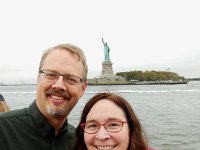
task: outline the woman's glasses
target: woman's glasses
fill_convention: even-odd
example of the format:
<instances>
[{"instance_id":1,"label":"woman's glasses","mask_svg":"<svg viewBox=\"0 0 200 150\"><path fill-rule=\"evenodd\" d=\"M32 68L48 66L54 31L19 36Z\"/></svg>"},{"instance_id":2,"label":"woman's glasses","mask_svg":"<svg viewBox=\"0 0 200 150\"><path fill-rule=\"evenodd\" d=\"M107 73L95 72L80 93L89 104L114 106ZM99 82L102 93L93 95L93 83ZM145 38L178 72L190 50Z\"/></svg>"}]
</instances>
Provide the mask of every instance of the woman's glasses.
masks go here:
<instances>
[{"instance_id":1,"label":"woman's glasses","mask_svg":"<svg viewBox=\"0 0 200 150\"><path fill-rule=\"evenodd\" d=\"M112 133L121 131L122 128L124 123L128 123L127 122L119 121L110 121L103 124L101 124L94 122L90 122L82 123L81 125L84 131L85 132L91 134L97 133L99 131L100 127L100 126L104 126L105 130Z\"/></svg>"}]
</instances>

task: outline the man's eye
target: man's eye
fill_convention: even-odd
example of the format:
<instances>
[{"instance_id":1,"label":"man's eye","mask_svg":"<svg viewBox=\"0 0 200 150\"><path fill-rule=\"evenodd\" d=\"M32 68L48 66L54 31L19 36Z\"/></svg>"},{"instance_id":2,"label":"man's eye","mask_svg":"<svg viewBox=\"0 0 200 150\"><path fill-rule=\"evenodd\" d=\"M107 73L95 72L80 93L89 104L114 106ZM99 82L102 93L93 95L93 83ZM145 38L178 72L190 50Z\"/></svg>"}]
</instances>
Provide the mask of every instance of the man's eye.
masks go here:
<instances>
[{"instance_id":1,"label":"man's eye","mask_svg":"<svg viewBox=\"0 0 200 150\"><path fill-rule=\"evenodd\" d=\"M67 80L70 84L74 84L78 83L77 79L74 77L69 76L65 76L65 80Z\"/></svg>"},{"instance_id":2,"label":"man's eye","mask_svg":"<svg viewBox=\"0 0 200 150\"><path fill-rule=\"evenodd\" d=\"M47 73L46 76L50 78L57 78L57 75L54 73Z\"/></svg>"},{"instance_id":3,"label":"man's eye","mask_svg":"<svg viewBox=\"0 0 200 150\"><path fill-rule=\"evenodd\" d=\"M73 82L77 83L77 80L75 78L71 77L68 79Z\"/></svg>"}]
</instances>

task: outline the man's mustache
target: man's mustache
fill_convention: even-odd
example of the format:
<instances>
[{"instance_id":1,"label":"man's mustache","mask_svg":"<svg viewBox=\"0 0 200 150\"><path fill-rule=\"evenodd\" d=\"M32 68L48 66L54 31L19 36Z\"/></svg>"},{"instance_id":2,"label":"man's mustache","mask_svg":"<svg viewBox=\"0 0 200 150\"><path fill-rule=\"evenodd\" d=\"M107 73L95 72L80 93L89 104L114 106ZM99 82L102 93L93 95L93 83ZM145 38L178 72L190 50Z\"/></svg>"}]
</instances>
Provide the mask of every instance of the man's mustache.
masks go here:
<instances>
[{"instance_id":1,"label":"man's mustache","mask_svg":"<svg viewBox=\"0 0 200 150\"><path fill-rule=\"evenodd\" d=\"M56 89L50 88L52 89L48 89L45 93L45 95L53 95L61 97L64 97L66 99L71 99L71 97L67 92L60 89Z\"/></svg>"}]
</instances>

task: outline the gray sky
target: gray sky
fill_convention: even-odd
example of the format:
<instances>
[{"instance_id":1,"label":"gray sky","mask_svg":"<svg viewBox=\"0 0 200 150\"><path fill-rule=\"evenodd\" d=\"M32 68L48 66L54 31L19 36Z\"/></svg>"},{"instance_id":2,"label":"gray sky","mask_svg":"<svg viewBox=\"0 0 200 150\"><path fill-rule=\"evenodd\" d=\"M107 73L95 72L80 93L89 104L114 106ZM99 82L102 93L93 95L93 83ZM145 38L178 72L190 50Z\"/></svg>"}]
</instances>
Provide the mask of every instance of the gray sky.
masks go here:
<instances>
[{"instance_id":1,"label":"gray sky","mask_svg":"<svg viewBox=\"0 0 200 150\"><path fill-rule=\"evenodd\" d=\"M89 78L101 74L101 64L104 59L103 46L101 39L103 37L105 42L107 42L111 50L110 57L113 64L114 72L136 70L150 70L165 71L169 68L173 72L186 77L200 77L200 0L141 0L137 1L133 0L83 0L85 1L77 0L51 0L36 0L32 1L22 0L8 0L0 2L0 16L1 20L0 29L0 52L1 56L0 63L0 82L4 81L9 78L9 82L17 78L18 81L28 78L36 78L39 61L43 50L55 45L63 43L72 43L82 48L85 52L88 61L89 71Z\"/></svg>"}]
</instances>

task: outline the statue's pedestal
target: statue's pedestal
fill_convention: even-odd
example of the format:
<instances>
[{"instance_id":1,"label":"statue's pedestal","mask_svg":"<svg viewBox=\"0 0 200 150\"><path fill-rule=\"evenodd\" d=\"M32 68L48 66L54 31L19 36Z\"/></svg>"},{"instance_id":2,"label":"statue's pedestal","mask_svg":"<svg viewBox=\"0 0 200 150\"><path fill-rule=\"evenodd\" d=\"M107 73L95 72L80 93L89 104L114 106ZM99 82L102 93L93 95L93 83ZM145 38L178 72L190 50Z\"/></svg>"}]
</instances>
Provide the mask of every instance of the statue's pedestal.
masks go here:
<instances>
[{"instance_id":1,"label":"statue's pedestal","mask_svg":"<svg viewBox=\"0 0 200 150\"><path fill-rule=\"evenodd\" d=\"M114 75L112 66L112 62L109 60L104 60L104 62L102 64L102 70L101 75L104 76L110 75Z\"/></svg>"},{"instance_id":2,"label":"statue's pedestal","mask_svg":"<svg viewBox=\"0 0 200 150\"><path fill-rule=\"evenodd\" d=\"M89 85L112 85L123 84L127 84L129 83L125 80L126 79L120 76L116 76L113 72L112 63L110 60L104 60L104 62L102 64L102 70L101 75L98 76L88 80L89 81Z\"/></svg>"}]
</instances>

